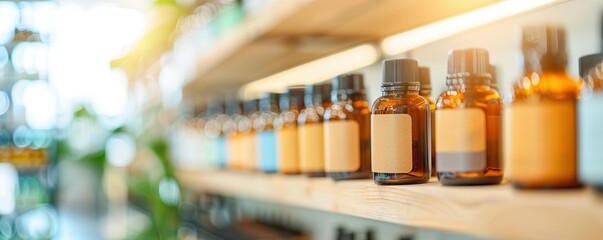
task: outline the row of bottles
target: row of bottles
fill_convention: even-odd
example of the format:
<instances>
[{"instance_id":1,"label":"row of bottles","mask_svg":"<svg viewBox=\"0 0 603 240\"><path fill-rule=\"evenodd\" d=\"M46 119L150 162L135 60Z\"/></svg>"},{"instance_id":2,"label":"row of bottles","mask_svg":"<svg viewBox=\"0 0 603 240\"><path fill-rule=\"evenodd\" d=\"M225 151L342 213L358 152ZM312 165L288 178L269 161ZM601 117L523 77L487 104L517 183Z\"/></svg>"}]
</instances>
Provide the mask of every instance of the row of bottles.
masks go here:
<instances>
[{"instance_id":1,"label":"row of bottles","mask_svg":"<svg viewBox=\"0 0 603 240\"><path fill-rule=\"evenodd\" d=\"M603 78L600 55L589 56L581 60L584 81L573 80L566 72L565 34L562 28L545 26L524 29L522 40L524 74L513 84L513 100L503 108L503 101L497 90L495 75L486 50L474 48L451 50L448 57L447 89L434 101L431 97L431 88L428 69L420 67L415 59L392 59L383 61L382 94L370 107L366 99L364 80L362 74L347 74L335 77L332 81L308 86L292 86L283 94L268 93L263 98L242 104L236 101L227 102L224 113L211 105L199 126L213 142L212 151L224 151L223 157L217 160L225 168L289 174L327 175L337 180L373 177L375 183L384 185L425 183L435 174L443 185L476 185L499 184L503 179L503 162L508 164L505 168L507 178L517 188L562 188L580 186L577 156L581 157L580 174L585 182L603 186L603 169L597 149L598 136L603 136L603 129L598 126L603 114L601 109Z\"/></svg>"}]
</instances>

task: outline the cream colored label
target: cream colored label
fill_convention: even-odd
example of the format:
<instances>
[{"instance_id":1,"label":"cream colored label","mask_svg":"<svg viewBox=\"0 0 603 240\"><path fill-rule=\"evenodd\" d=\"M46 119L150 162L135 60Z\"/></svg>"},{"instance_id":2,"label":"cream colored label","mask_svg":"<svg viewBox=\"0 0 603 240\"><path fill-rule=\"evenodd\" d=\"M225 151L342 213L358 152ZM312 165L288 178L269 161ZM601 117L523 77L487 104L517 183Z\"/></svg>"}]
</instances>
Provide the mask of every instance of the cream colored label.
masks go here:
<instances>
[{"instance_id":1,"label":"cream colored label","mask_svg":"<svg viewBox=\"0 0 603 240\"><path fill-rule=\"evenodd\" d=\"M412 120L409 114L378 114L376 115L371 115L371 147L372 171L380 173L409 173L412 169Z\"/></svg>"},{"instance_id":2,"label":"cream colored label","mask_svg":"<svg viewBox=\"0 0 603 240\"><path fill-rule=\"evenodd\" d=\"M435 116L437 120L435 124L436 132L435 140L436 150L437 172L456 172L479 171L483 170L486 166L486 118L483 110L476 108L468 108L466 109L441 109L436 111Z\"/></svg>"},{"instance_id":3,"label":"cream colored label","mask_svg":"<svg viewBox=\"0 0 603 240\"><path fill-rule=\"evenodd\" d=\"M296 128L290 128L286 127L276 131L277 146L277 150L278 168L279 172L288 173L294 173L299 172L298 147L298 134Z\"/></svg>"},{"instance_id":4,"label":"cream colored label","mask_svg":"<svg viewBox=\"0 0 603 240\"><path fill-rule=\"evenodd\" d=\"M256 141L255 134L246 134L241 137L242 157L242 168L246 170L255 170L256 168L257 162L256 157L257 159L257 146Z\"/></svg>"},{"instance_id":5,"label":"cream colored label","mask_svg":"<svg viewBox=\"0 0 603 240\"><path fill-rule=\"evenodd\" d=\"M524 182L539 181L544 181L551 183L569 181L574 181L576 177L576 106L574 101L542 102L535 104L528 104L524 103L514 104L505 109L504 127L505 131L504 142L504 155L509 171L509 175L511 179Z\"/></svg>"},{"instance_id":6,"label":"cream colored label","mask_svg":"<svg viewBox=\"0 0 603 240\"><path fill-rule=\"evenodd\" d=\"M325 170L328 172L356 172L360 167L360 147L359 126L357 122L350 120L345 121L330 121L324 123L325 137Z\"/></svg>"},{"instance_id":7,"label":"cream colored label","mask_svg":"<svg viewBox=\"0 0 603 240\"><path fill-rule=\"evenodd\" d=\"M238 133L229 137L228 138L227 148L228 148L227 152L227 156L228 166L233 169L241 169L242 159L241 137Z\"/></svg>"},{"instance_id":8,"label":"cream colored label","mask_svg":"<svg viewBox=\"0 0 603 240\"><path fill-rule=\"evenodd\" d=\"M299 135L299 152L300 170L303 172L324 172L324 131L322 122L315 124L308 124L298 127Z\"/></svg>"}]
</instances>

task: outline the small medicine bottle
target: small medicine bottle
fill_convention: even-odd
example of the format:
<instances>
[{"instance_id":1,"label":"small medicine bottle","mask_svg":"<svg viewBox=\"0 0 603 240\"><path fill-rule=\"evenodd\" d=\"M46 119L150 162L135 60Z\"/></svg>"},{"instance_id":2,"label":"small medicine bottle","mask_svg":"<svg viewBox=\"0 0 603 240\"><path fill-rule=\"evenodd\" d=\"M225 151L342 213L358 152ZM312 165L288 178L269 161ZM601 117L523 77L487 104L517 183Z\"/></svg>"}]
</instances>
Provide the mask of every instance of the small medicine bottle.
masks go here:
<instances>
[{"instance_id":1,"label":"small medicine bottle","mask_svg":"<svg viewBox=\"0 0 603 240\"><path fill-rule=\"evenodd\" d=\"M254 120L253 126L256 133L257 143L258 148L257 151L257 166L261 172L269 173L273 173L277 172L277 163L276 136L275 131L272 123L277 119L280 112L279 103L280 94L276 93L266 93L259 101L259 105L260 113L259 117Z\"/></svg>"},{"instance_id":2,"label":"small medicine bottle","mask_svg":"<svg viewBox=\"0 0 603 240\"><path fill-rule=\"evenodd\" d=\"M432 93L431 79L430 75L430 71L428 67L419 67L419 76L420 88L419 95L425 98L428 102L430 107L431 115L431 120L430 118L431 126L431 156L430 162L431 176L436 176L436 163L435 156L436 158L435 147L435 114L436 106L435 101L431 95Z\"/></svg>"},{"instance_id":3,"label":"small medicine bottle","mask_svg":"<svg viewBox=\"0 0 603 240\"><path fill-rule=\"evenodd\" d=\"M446 82L448 90L442 93L436 103L436 163L438 179L444 185L476 185L497 184L501 182L503 174L500 152L501 144L501 109L502 101L497 91L493 90L490 86L491 75L488 71L489 63L489 53L483 49L470 48L452 50L448 56L448 72Z\"/></svg>"},{"instance_id":4,"label":"small medicine bottle","mask_svg":"<svg viewBox=\"0 0 603 240\"><path fill-rule=\"evenodd\" d=\"M577 171L577 130L576 109L579 86L579 81L569 76L566 71L567 59L565 44L565 32L562 28L554 26L537 26L523 29L522 45L524 72L515 85L512 102L505 108L505 118L504 155L509 168L509 180L516 188L566 188L579 186Z\"/></svg>"},{"instance_id":5,"label":"small medicine bottle","mask_svg":"<svg viewBox=\"0 0 603 240\"><path fill-rule=\"evenodd\" d=\"M326 85L322 83L315 84L306 86L304 99L305 107L300 113L298 119L299 154L300 171L311 176L324 176L324 138L323 117L324 113L323 102L323 87Z\"/></svg>"},{"instance_id":6,"label":"small medicine bottle","mask_svg":"<svg viewBox=\"0 0 603 240\"><path fill-rule=\"evenodd\" d=\"M381 87L382 91L382 96L376 99L372 107L371 124L371 157L374 182L381 185L390 185L424 183L428 181L431 175L430 166L430 144L431 112L429 102L419 95L419 69L416 59L393 59L383 61L383 74Z\"/></svg>"},{"instance_id":7,"label":"small medicine bottle","mask_svg":"<svg viewBox=\"0 0 603 240\"><path fill-rule=\"evenodd\" d=\"M328 176L336 180L370 178L372 174L371 170L370 129L370 107L365 94L364 79L362 74L346 74L338 76L332 80L332 90L331 95L332 105L325 110L324 119L325 165L325 170Z\"/></svg>"},{"instance_id":8,"label":"small medicine bottle","mask_svg":"<svg viewBox=\"0 0 603 240\"><path fill-rule=\"evenodd\" d=\"M274 122L274 126L276 130L277 150L277 160L278 172L286 174L300 174L299 163L299 149L298 138L297 119L301 110L304 109L304 86L293 86L288 88L287 92L280 95L280 99L279 101L281 112Z\"/></svg>"},{"instance_id":9,"label":"small medicine bottle","mask_svg":"<svg viewBox=\"0 0 603 240\"><path fill-rule=\"evenodd\" d=\"M599 147L603 140L603 103L603 54L593 54L579 58L579 64L580 74L583 84L581 99L578 104L578 129L579 157L579 172L580 180L584 183L592 185L600 192L603 193L603 148Z\"/></svg>"}]
</instances>

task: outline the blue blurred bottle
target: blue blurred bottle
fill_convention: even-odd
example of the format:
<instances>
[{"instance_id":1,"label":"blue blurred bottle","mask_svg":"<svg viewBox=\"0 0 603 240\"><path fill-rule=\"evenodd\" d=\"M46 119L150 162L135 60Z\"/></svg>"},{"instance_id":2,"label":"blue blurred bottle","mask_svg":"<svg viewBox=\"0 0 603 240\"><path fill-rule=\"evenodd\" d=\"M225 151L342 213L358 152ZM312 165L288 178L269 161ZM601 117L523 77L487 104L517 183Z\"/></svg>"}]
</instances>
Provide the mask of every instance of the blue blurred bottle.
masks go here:
<instances>
[{"instance_id":1,"label":"blue blurred bottle","mask_svg":"<svg viewBox=\"0 0 603 240\"><path fill-rule=\"evenodd\" d=\"M273 173L277 172L277 165L278 161L277 157L276 138L273 125L273 121L277 118L280 111L278 103L279 99L279 93L267 93L259 102L260 116L254 120L253 126L256 133L258 150L257 153L258 154L257 159L258 167L260 171L268 173Z\"/></svg>"}]
</instances>

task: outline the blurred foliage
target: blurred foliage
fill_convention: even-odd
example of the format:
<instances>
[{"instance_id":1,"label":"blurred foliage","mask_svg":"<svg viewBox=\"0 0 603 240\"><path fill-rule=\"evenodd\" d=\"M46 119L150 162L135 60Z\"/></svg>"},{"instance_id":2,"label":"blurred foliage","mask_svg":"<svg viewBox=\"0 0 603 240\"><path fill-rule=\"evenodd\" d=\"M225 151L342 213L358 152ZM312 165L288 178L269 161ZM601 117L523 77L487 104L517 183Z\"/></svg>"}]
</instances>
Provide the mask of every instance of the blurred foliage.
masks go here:
<instances>
[{"instance_id":1,"label":"blurred foliage","mask_svg":"<svg viewBox=\"0 0 603 240\"><path fill-rule=\"evenodd\" d=\"M145 149L154 155L149 159L143 158L142 161L148 162L144 164L151 166L152 173L143 172L143 174L129 174L127 179L129 205L142 211L151 221L151 225L139 233L131 233L126 239L176 239L180 219L177 207L178 204L170 205L165 203L159 194L159 187L161 179L168 177L175 179L175 170L169 155L170 149L168 145L163 127L157 127L158 123L156 117L151 117L157 113L146 114L145 120L151 123L140 126L144 128L136 139L137 149L141 150ZM70 146L67 138L58 139L57 158L61 161L72 160L93 170L99 187L100 187L104 177L104 172L108 164L106 153L104 148L98 150L94 150L83 154L74 152ZM98 123L95 116L89 112L84 107L82 109L74 113L74 120L81 118L93 119ZM128 133L134 135L127 127L121 127L110 131L109 136L118 133ZM106 143L108 139L102 139L102 143Z\"/></svg>"}]
</instances>

